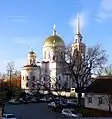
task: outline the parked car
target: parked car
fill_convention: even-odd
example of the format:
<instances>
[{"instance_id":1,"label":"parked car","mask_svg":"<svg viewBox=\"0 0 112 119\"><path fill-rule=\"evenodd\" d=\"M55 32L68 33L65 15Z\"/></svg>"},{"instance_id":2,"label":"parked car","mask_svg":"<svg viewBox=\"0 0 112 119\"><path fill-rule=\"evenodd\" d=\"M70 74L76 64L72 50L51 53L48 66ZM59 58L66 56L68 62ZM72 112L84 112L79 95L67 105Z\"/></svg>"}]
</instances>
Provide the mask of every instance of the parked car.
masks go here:
<instances>
[{"instance_id":1,"label":"parked car","mask_svg":"<svg viewBox=\"0 0 112 119\"><path fill-rule=\"evenodd\" d=\"M23 100L22 103L27 104L29 104L29 101L27 100Z\"/></svg>"},{"instance_id":2,"label":"parked car","mask_svg":"<svg viewBox=\"0 0 112 119\"><path fill-rule=\"evenodd\" d=\"M48 104L48 107L52 108L56 108L57 107L55 102L52 102Z\"/></svg>"},{"instance_id":3,"label":"parked car","mask_svg":"<svg viewBox=\"0 0 112 119\"><path fill-rule=\"evenodd\" d=\"M63 108L68 106L67 105L64 101L63 101L59 101L59 103Z\"/></svg>"},{"instance_id":4,"label":"parked car","mask_svg":"<svg viewBox=\"0 0 112 119\"><path fill-rule=\"evenodd\" d=\"M22 98L20 98L19 101L21 103L28 104L29 102L29 101Z\"/></svg>"},{"instance_id":5,"label":"parked car","mask_svg":"<svg viewBox=\"0 0 112 119\"><path fill-rule=\"evenodd\" d=\"M42 98L41 97L40 102L48 102L50 101L46 98Z\"/></svg>"},{"instance_id":6,"label":"parked car","mask_svg":"<svg viewBox=\"0 0 112 119\"><path fill-rule=\"evenodd\" d=\"M36 103L39 102L39 99L33 98L30 100L32 103Z\"/></svg>"},{"instance_id":7,"label":"parked car","mask_svg":"<svg viewBox=\"0 0 112 119\"><path fill-rule=\"evenodd\" d=\"M58 101L56 102L52 102L48 104L48 107L53 108L58 108L56 109L60 108L61 109L66 108L67 105L60 101L61 102Z\"/></svg>"},{"instance_id":8,"label":"parked car","mask_svg":"<svg viewBox=\"0 0 112 119\"><path fill-rule=\"evenodd\" d=\"M78 104L74 101L68 100L67 102L67 106L70 108L72 108Z\"/></svg>"},{"instance_id":9,"label":"parked car","mask_svg":"<svg viewBox=\"0 0 112 119\"><path fill-rule=\"evenodd\" d=\"M20 104L20 102L16 99L11 99L10 101L9 99L9 104Z\"/></svg>"},{"instance_id":10,"label":"parked car","mask_svg":"<svg viewBox=\"0 0 112 119\"><path fill-rule=\"evenodd\" d=\"M63 118L64 117L68 117L71 118L82 117L82 114L81 114L77 112L73 109L63 109L61 114Z\"/></svg>"},{"instance_id":11,"label":"parked car","mask_svg":"<svg viewBox=\"0 0 112 119\"><path fill-rule=\"evenodd\" d=\"M15 115L13 114L3 114L1 119L17 119Z\"/></svg>"},{"instance_id":12,"label":"parked car","mask_svg":"<svg viewBox=\"0 0 112 119\"><path fill-rule=\"evenodd\" d=\"M23 98L21 98L17 100L21 103L22 101L23 103Z\"/></svg>"},{"instance_id":13,"label":"parked car","mask_svg":"<svg viewBox=\"0 0 112 119\"><path fill-rule=\"evenodd\" d=\"M53 101L53 98L50 97L46 99L50 102Z\"/></svg>"}]
</instances>

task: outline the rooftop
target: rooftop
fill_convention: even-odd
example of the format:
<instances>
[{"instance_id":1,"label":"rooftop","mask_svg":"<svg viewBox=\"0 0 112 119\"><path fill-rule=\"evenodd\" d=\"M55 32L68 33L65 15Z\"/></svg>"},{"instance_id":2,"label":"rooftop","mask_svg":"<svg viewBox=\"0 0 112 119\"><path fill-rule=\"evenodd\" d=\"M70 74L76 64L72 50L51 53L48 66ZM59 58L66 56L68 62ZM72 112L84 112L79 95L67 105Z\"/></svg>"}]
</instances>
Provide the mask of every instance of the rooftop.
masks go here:
<instances>
[{"instance_id":1,"label":"rooftop","mask_svg":"<svg viewBox=\"0 0 112 119\"><path fill-rule=\"evenodd\" d=\"M86 90L86 92L91 93L104 93L108 94L112 93L112 80L108 79L103 79L99 78L98 80L96 79Z\"/></svg>"}]
</instances>

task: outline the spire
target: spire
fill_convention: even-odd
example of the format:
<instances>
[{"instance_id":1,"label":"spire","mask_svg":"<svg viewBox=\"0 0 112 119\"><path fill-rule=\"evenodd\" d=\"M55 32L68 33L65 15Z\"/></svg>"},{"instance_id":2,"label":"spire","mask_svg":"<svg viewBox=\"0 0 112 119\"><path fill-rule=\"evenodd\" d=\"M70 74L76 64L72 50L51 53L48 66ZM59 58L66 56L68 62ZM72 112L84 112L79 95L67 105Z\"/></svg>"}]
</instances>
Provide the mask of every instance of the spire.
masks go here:
<instances>
[{"instance_id":1,"label":"spire","mask_svg":"<svg viewBox=\"0 0 112 119\"><path fill-rule=\"evenodd\" d=\"M81 42L82 40L82 36L80 32L80 22L79 15L78 13L77 20L77 28L75 38L75 42Z\"/></svg>"},{"instance_id":2,"label":"spire","mask_svg":"<svg viewBox=\"0 0 112 119\"><path fill-rule=\"evenodd\" d=\"M53 30L53 35L56 35L56 25L54 23Z\"/></svg>"},{"instance_id":3,"label":"spire","mask_svg":"<svg viewBox=\"0 0 112 119\"><path fill-rule=\"evenodd\" d=\"M80 20L79 15L78 13L77 22L77 32L75 33L80 34Z\"/></svg>"}]
</instances>

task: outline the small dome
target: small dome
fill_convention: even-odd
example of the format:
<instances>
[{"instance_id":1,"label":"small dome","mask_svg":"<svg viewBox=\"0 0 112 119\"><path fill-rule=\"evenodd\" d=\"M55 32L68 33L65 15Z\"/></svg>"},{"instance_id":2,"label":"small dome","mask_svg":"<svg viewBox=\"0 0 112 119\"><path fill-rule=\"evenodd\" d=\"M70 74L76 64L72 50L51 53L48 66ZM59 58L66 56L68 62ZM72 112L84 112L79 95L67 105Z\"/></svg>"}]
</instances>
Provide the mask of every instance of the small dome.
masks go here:
<instances>
[{"instance_id":1,"label":"small dome","mask_svg":"<svg viewBox=\"0 0 112 119\"><path fill-rule=\"evenodd\" d=\"M37 55L35 53L32 49L28 54L28 56L32 57Z\"/></svg>"},{"instance_id":2,"label":"small dome","mask_svg":"<svg viewBox=\"0 0 112 119\"><path fill-rule=\"evenodd\" d=\"M29 53L30 55L34 55L36 53L34 51L30 51Z\"/></svg>"},{"instance_id":3,"label":"small dome","mask_svg":"<svg viewBox=\"0 0 112 119\"><path fill-rule=\"evenodd\" d=\"M53 35L51 36L50 36L45 40L44 45L53 45L54 44L55 45L59 45L64 46L65 45L63 40L58 36L57 35Z\"/></svg>"}]
</instances>

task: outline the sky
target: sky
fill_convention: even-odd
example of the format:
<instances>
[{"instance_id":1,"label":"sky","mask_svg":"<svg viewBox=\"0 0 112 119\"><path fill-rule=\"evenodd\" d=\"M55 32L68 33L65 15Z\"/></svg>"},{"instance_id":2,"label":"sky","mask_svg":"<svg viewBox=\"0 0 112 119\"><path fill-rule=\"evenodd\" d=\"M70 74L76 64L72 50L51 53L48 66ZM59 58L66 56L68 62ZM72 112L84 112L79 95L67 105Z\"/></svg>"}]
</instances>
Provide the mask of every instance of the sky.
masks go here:
<instances>
[{"instance_id":1,"label":"sky","mask_svg":"<svg viewBox=\"0 0 112 119\"><path fill-rule=\"evenodd\" d=\"M83 37L83 42L87 45L85 46L90 46L90 47L97 44L100 44L104 50L106 50L107 56L108 54L108 58L110 65L112 62L112 54L111 56L112 47L112 0L0 0L0 72L2 72L6 70L7 63L11 61L15 61L15 66L17 69L21 69L24 64L25 66L27 55L31 47L32 47L34 51L35 51L39 61L40 60L42 59L42 48L45 40L48 36L52 35L53 25L56 24L57 33L64 41L66 45L72 43L73 43L75 34L76 32L76 22L77 14L79 14L80 18L81 33Z\"/></svg>"}]
</instances>

